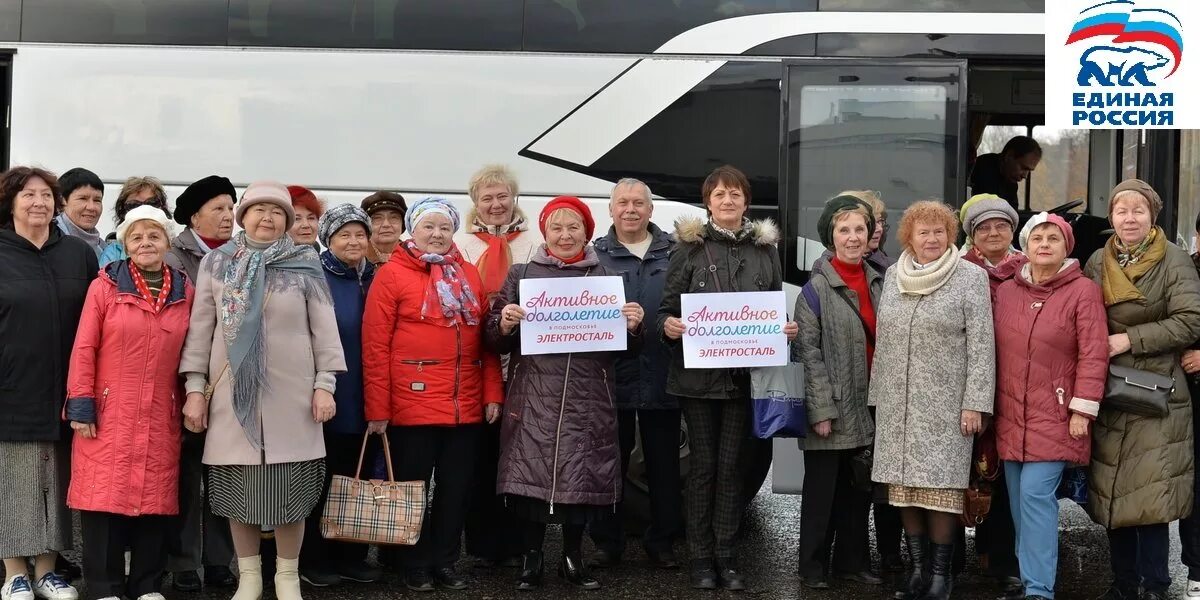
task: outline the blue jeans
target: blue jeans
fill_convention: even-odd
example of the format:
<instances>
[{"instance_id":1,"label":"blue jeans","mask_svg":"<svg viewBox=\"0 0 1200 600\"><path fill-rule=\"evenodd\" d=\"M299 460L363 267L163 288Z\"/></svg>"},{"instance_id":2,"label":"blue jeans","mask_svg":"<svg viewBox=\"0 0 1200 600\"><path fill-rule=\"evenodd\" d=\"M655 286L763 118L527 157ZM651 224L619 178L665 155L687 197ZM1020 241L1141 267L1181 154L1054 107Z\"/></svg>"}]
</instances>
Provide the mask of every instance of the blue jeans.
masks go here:
<instances>
[{"instance_id":1,"label":"blue jeans","mask_svg":"<svg viewBox=\"0 0 1200 600\"><path fill-rule=\"evenodd\" d=\"M1058 562L1058 503L1056 492L1067 464L1063 462L1027 462L1004 461L1005 477L1012 509L1012 517L1016 534L1016 549L1021 576L1027 596L1037 595L1053 599Z\"/></svg>"}]
</instances>

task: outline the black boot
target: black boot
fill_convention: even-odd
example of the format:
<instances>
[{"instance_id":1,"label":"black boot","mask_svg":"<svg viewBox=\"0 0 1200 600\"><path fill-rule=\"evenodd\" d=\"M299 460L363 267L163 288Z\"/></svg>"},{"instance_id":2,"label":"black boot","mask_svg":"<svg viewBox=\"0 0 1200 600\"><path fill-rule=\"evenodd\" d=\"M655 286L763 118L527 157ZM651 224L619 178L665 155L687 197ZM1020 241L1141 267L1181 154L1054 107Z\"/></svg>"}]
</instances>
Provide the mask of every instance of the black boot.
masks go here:
<instances>
[{"instance_id":1,"label":"black boot","mask_svg":"<svg viewBox=\"0 0 1200 600\"><path fill-rule=\"evenodd\" d=\"M949 600L952 591L953 581L952 567L955 544L932 544L932 576L927 594L925 596L925 600Z\"/></svg>"},{"instance_id":2,"label":"black boot","mask_svg":"<svg viewBox=\"0 0 1200 600\"><path fill-rule=\"evenodd\" d=\"M581 589L586 590L593 590L600 589L601 585L595 578L591 576L580 558L576 557L572 557L564 554L560 563L558 570L558 575L563 579Z\"/></svg>"},{"instance_id":3,"label":"black boot","mask_svg":"<svg viewBox=\"0 0 1200 600\"><path fill-rule=\"evenodd\" d=\"M518 579L517 590L534 590L540 588L543 580L543 555L542 551L527 551L523 556L523 562Z\"/></svg>"},{"instance_id":4,"label":"black boot","mask_svg":"<svg viewBox=\"0 0 1200 600\"><path fill-rule=\"evenodd\" d=\"M900 587L893 595L894 600L920 600L928 589L930 577L930 569L929 558L927 554L929 541L925 535L906 534L905 537L910 559L908 570L901 582Z\"/></svg>"}]
</instances>

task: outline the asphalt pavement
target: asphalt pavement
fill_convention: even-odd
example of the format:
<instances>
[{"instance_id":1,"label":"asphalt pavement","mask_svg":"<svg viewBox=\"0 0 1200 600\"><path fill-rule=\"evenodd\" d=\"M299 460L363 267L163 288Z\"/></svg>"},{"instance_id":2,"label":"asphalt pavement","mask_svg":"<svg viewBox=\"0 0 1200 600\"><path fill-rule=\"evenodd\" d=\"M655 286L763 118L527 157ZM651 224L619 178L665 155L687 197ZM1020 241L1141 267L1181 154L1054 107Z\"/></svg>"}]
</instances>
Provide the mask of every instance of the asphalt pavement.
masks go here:
<instances>
[{"instance_id":1,"label":"asphalt pavement","mask_svg":"<svg viewBox=\"0 0 1200 600\"><path fill-rule=\"evenodd\" d=\"M863 598L884 600L891 597L892 588L835 582L832 589L818 592L800 588L796 572L796 559L800 504L800 496L771 494L769 480L747 511L740 548L740 562L749 579L750 589L745 592L707 592L688 589L686 571L661 571L648 566L637 540L630 538L624 562L616 569L595 572L605 588L592 592L577 591L554 576L552 567L560 554L560 537L556 529L548 533L546 585L537 592L519 592L513 588L516 569L475 569L469 556L460 561L460 570L471 577L471 588L461 592L440 591L424 594L407 591L399 577L391 574L384 581L373 584L345 584L318 589L303 584L304 600L344 600L364 598L495 599L575 598L648 600L687 599L732 599L740 596L758 598L843 600ZM1064 600L1096 598L1105 592L1110 580L1107 540L1103 529L1093 524L1078 506L1064 500L1060 507L1060 558L1057 598ZM995 599L1000 593L990 579L980 576L974 562L973 546L968 532L968 570L956 581L954 598L965 600ZM1187 573L1179 561L1178 530L1172 525L1172 597L1182 598ZM168 600L228 600L233 590L207 590L201 593L182 593L172 590L168 582L163 591ZM682 543L677 548L681 558L685 550ZM590 542L585 542L585 553L591 550ZM274 598L269 590L266 599Z\"/></svg>"}]
</instances>

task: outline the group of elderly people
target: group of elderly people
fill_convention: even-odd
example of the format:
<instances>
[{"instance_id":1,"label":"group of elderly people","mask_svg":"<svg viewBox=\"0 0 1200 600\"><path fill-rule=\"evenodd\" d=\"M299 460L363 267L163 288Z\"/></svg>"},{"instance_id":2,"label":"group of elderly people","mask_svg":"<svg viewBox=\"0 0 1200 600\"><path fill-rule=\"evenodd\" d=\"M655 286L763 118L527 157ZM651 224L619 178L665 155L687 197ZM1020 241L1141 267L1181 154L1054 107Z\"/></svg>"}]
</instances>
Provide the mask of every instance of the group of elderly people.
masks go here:
<instances>
[{"instance_id":1,"label":"group of elderly people","mask_svg":"<svg viewBox=\"0 0 1200 600\"><path fill-rule=\"evenodd\" d=\"M95 227L104 185L90 172L15 167L0 175L0 304L0 447L5 503L0 520L5 600L74 600L79 594L55 569L56 555L72 546L70 508L81 512L83 576L90 597L160 600L163 574L171 571L177 590L210 586L237 585L234 600L258 600L270 584L281 600L301 598L301 579L315 586L379 579L364 545L323 540L317 529L330 476L360 476L364 439L385 434L399 479L431 483L432 496L417 544L382 556L415 592L469 587L456 569L462 537L483 566L518 566L518 589L542 587L547 524L561 525L563 548L557 575L582 590L601 588L591 569L617 566L625 549L619 510L624 476L639 434L650 488L652 522L642 538L647 558L657 568L678 569L672 542L686 532L689 584L696 589L747 589L735 552L738 528L750 491L739 487L750 449L750 370L686 368L682 355L681 295L782 290L775 224L747 219L751 183L733 166L714 169L701 186L707 217L677 220L673 238L652 224L651 190L634 178L618 181L610 200L611 229L598 239L589 206L567 195L549 201L533 223L517 205L517 181L504 167L488 166L471 178L466 219L450 201L429 197L409 205L393 191L327 208L306 188L258 181L237 199L230 180L212 175L189 186L169 213L162 187L151 178L131 178L118 197L116 239L103 240ZM1200 279L1192 262L1153 223L1163 203L1147 183L1131 179L1114 188L1109 208L1115 235L1083 266L1071 258L1073 229L1060 215L1037 214L1019 230L1017 213L998 196L975 196L956 214L940 201L916 201L899 220L900 257L883 254L887 211L878 193L849 190L828 201L816 227L826 248L783 330L807 376L804 500L800 520L799 570L804 586L824 590L834 578L881 585L869 555L867 522L873 510L882 570L899 571L897 600L950 598L973 480L1003 463L989 518L995 529L977 549L999 564L1010 554L1020 580L1010 597L1053 598L1057 560L1057 489L1067 467L1089 466L1089 511L1109 532L1115 581L1109 599L1161 599L1167 587L1167 523L1190 515L1195 497L1189 385L1174 385L1166 417L1148 417L1103 407L1110 363L1156 373L1183 383L1200 365ZM626 351L534 355L521 349L523 279L620 276L625 286ZM1200 527L1185 519L1185 562L1200 570ZM691 468L680 491L678 442L681 416L689 431ZM598 548L589 562L582 557L585 532ZM274 543L274 561L263 561L264 532ZM960 219L968 244L955 248Z\"/></svg>"}]
</instances>

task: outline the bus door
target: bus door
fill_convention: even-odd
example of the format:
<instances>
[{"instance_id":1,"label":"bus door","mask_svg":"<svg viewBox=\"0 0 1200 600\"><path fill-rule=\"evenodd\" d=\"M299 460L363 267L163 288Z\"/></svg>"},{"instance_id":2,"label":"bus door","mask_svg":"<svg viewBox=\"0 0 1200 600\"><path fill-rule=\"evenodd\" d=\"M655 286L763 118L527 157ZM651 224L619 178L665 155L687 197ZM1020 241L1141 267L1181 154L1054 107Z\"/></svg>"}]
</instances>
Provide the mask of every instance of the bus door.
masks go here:
<instances>
[{"instance_id":1,"label":"bus door","mask_svg":"<svg viewBox=\"0 0 1200 600\"><path fill-rule=\"evenodd\" d=\"M785 61L782 85L780 212L784 233L781 247L786 281L797 284L806 280L812 264L824 252L816 225L825 202L843 190L877 190L888 207L888 230L883 248L892 257L900 255L895 230L903 210L915 200L937 198L959 207L965 200L967 180L965 153L967 141L967 61L963 59L865 59L811 58Z\"/></svg>"}]
</instances>

